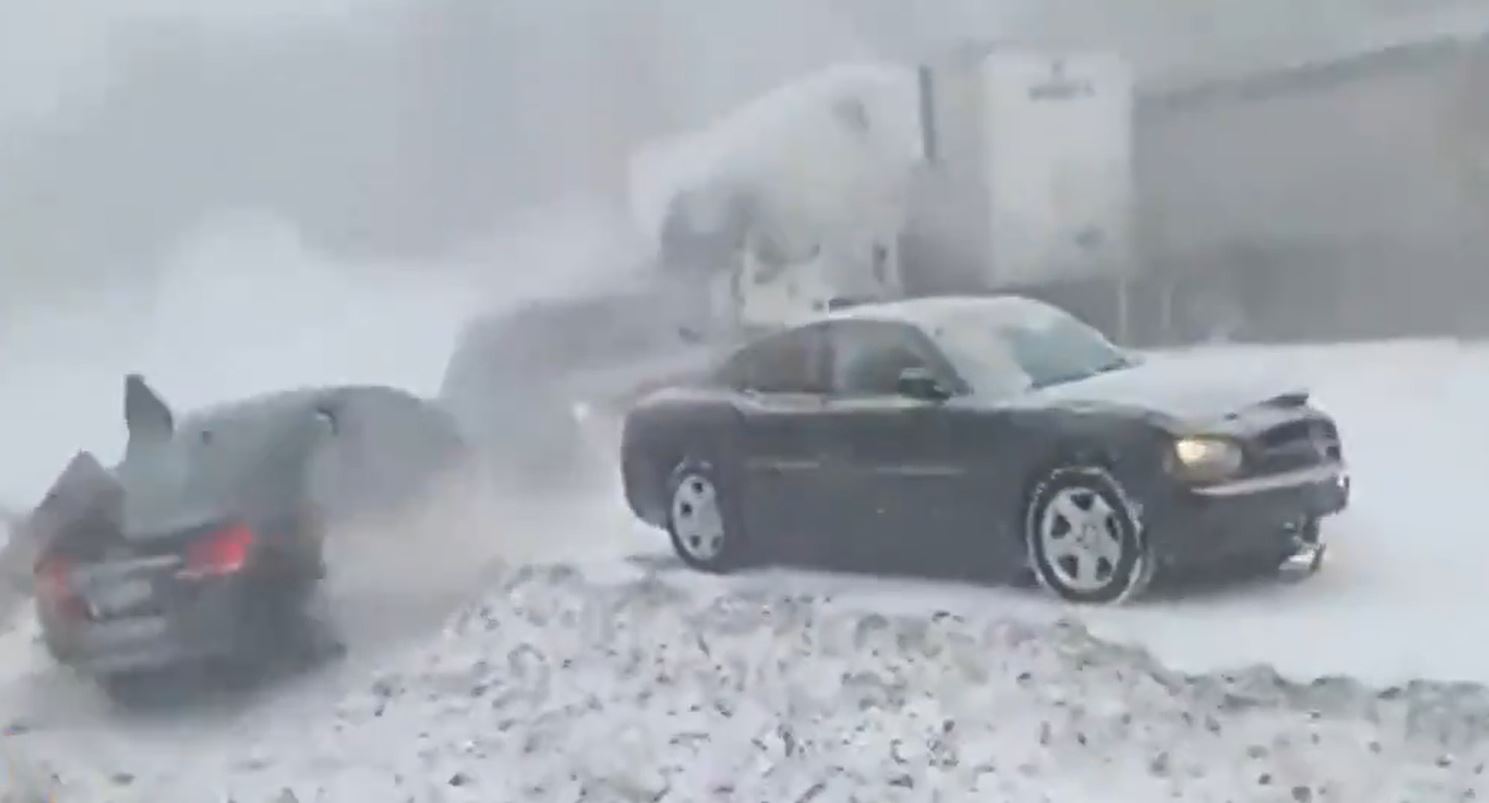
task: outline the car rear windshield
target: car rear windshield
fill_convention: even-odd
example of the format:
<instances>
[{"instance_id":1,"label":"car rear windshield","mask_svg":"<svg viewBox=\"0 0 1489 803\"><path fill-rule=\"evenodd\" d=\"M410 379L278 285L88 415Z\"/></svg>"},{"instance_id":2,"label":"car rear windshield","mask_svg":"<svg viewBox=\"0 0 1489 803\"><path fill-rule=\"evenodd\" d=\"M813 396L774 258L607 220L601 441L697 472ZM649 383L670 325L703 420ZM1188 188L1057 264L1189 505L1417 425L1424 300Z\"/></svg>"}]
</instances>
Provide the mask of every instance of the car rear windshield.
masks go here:
<instances>
[{"instance_id":1,"label":"car rear windshield","mask_svg":"<svg viewBox=\"0 0 1489 803\"><path fill-rule=\"evenodd\" d=\"M306 456L314 444L316 422L308 407L292 399L282 403L266 402L186 419L170 439L129 449L116 471L124 491L123 527L126 538L162 537L212 521L294 502L309 480Z\"/></svg>"}]
</instances>

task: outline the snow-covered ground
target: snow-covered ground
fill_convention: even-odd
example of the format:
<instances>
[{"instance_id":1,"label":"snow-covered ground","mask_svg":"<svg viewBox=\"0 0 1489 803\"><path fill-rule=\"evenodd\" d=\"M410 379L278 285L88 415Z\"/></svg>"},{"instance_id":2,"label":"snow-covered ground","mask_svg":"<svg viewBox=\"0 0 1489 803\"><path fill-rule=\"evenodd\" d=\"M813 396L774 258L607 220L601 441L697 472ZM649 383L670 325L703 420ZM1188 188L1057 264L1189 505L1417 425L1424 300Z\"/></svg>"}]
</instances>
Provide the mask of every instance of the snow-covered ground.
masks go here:
<instances>
[{"instance_id":1,"label":"snow-covered ground","mask_svg":"<svg viewBox=\"0 0 1489 803\"><path fill-rule=\"evenodd\" d=\"M1206 349L1168 358L1224 362L1249 375L1306 380L1341 422L1356 480L1355 505L1326 529L1332 545L1326 572L1299 586L1268 582L1194 591L1111 610L1071 610L1030 591L785 570L721 579L687 574L666 557L661 537L631 522L612 494L584 500L496 500L484 515L513 564L490 563L458 580L444 573L442 596L363 594L351 619L366 638L342 663L264 690L220 695L160 711L114 712L90 686L50 666L26 626L0 639L0 727L10 728L0 753L66 800L271 800L289 788L298 800L849 800L1155 800L1460 800L1489 791L1480 773L1489 755L1489 652L1473 636L1488 549L1474 507L1476 485L1489 474L1489 424L1489 347L1434 341L1310 347Z\"/></svg>"},{"instance_id":2,"label":"snow-covered ground","mask_svg":"<svg viewBox=\"0 0 1489 803\"><path fill-rule=\"evenodd\" d=\"M60 777L59 799L137 801L228 799L243 801L904 800L1462 800L1489 788L1482 776L1489 698L1482 689L1430 684L1376 692L1344 678L1294 685L1259 667L1222 676L1177 674L1141 651L1094 640L1079 624L1032 625L993 614L888 616L829 608L817 596L719 593L661 573L597 582L570 568L517 570L494 581L489 599L458 614L440 635L331 698L288 695L275 718L239 718L225 729L200 720L166 729L131 722L110 738L65 741L43 724L13 737L39 775Z\"/></svg>"},{"instance_id":3,"label":"snow-covered ground","mask_svg":"<svg viewBox=\"0 0 1489 803\"><path fill-rule=\"evenodd\" d=\"M289 788L298 800L580 800L733 800L938 800L1141 800L1457 800L1479 786L1489 717L1489 650L1473 637L1489 546L1476 505L1479 482L1489 476L1489 345L1428 341L1328 346L1207 348L1164 357L1207 369L1308 384L1341 423L1355 477L1355 504L1325 528L1332 545L1325 573L1301 585L1264 582L1187 592L1111 610L1070 610L1031 591L779 569L723 579L683 573L666 555L663 538L632 521L613 490L579 498L482 498L391 531L332 586L351 650L342 661L261 689L185 692L177 703L129 713L111 708L95 688L48 662L25 607L0 625L0 790L55 793L57 800L268 802ZM186 405L288 384L353 378L431 389L477 280L454 284L390 267L383 280L352 279L260 229L230 230L187 247L167 292L137 302L4 322L0 403L0 501L13 508L32 502L75 447L97 447L106 459L117 434L118 376L142 367ZM593 257L579 248L567 259L544 261L543 278ZM274 327L234 313L257 308L276 311ZM212 272L238 276L229 292Z\"/></svg>"}]
</instances>

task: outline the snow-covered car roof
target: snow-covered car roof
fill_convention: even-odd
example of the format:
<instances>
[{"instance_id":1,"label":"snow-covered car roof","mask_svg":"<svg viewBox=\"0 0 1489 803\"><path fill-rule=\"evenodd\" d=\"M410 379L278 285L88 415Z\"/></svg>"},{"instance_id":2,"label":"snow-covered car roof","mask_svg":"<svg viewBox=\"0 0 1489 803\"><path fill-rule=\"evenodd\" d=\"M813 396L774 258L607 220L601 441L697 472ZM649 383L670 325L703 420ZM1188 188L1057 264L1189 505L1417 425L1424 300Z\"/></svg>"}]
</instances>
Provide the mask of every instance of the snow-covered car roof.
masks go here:
<instances>
[{"instance_id":1,"label":"snow-covered car roof","mask_svg":"<svg viewBox=\"0 0 1489 803\"><path fill-rule=\"evenodd\" d=\"M1070 314L1052 305L1026 297L1014 295L954 296L930 297L857 305L834 311L825 317L830 320L878 320L908 323L927 330L932 330L943 324L975 318L994 328L1043 328L1060 322L1075 319Z\"/></svg>"}]
</instances>

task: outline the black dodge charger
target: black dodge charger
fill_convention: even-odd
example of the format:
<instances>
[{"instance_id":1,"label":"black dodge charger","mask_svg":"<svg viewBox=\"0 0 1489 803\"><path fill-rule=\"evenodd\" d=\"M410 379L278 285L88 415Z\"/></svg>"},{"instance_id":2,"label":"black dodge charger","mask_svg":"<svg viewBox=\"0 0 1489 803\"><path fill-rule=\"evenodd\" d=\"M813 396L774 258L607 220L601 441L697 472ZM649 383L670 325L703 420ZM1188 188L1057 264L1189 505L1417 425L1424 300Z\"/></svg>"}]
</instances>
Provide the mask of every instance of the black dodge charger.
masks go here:
<instances>
[{"instance_id":1,"label":"black dodge charger","mask_svg":"<svg viewBox=\"0 0 1489 803\"><path fill-rule=\"evenodd\" d=\"M740 349L704 379L652 393L629 411L622 449L625 496L638 517L668 531L676 552L689 567L717 573L761 562L962 573L991 580L1015 580L1029 575L1066 600L1095 603L1119 602L1140 593L1156 574L1208 568L1317 569L1323 553L1318 522L1348 504L1349 483L1336 424L1301 391L1255 392L1242 377L1211 383L1117 348L1093 328L1056 308L1024 297L932 298L856 307L760 339Z\"/></svg>"}]
</instances>

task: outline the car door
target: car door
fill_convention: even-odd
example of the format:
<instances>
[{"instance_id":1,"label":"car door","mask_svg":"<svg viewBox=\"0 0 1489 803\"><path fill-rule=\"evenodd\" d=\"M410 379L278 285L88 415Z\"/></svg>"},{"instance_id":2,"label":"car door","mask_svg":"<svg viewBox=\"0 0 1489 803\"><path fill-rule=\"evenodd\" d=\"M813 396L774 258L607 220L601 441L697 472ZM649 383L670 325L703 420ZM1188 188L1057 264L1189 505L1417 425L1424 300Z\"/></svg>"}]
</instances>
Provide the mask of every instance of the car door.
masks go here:
<instances>
[{"instance_id":1,"label":"car door","mask_svg":"<svg viewBox=\"0 0 1489 803\"><path fill-rule=\"evenodd\" d=\"M852 562L887 564L900 569L928 568L947 555L946 547L976 525L971 521L978 489L969 462L967 414L954 398L943 400L916 398L898 392L900 372L912 367L927 371L942 387L955 394L963 384L934 344L911 325L892 321L846 320L832 323L828 335L831 383L824 410L835 449L825 468L825 481L835 506L850 517L839 530L838 551Z\"/></svg>"},{"instance_id":2,"label":"car door","mask_svg":"<svg viewBox=\"0 0 1489 803\"><path fill-rule=\"evenodd\" d=\"M772 335L745 349L725 370L726 378L737 394L737 408L743 417L743 434L737 451L744 480L745 517L752 537L763 540L770 553L792 562L819 562L825 551L823 536L832 530L831 510L823 496L822 471L827 453L821 417L827 384L825 334L821 326L813 325Z\"/></svg>"}]
</instances>

